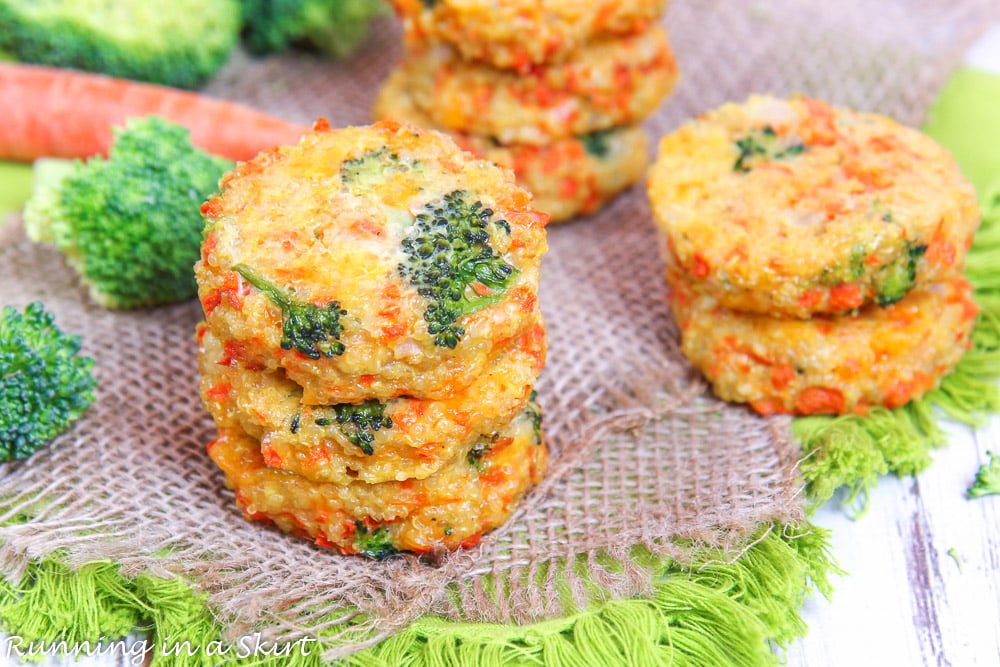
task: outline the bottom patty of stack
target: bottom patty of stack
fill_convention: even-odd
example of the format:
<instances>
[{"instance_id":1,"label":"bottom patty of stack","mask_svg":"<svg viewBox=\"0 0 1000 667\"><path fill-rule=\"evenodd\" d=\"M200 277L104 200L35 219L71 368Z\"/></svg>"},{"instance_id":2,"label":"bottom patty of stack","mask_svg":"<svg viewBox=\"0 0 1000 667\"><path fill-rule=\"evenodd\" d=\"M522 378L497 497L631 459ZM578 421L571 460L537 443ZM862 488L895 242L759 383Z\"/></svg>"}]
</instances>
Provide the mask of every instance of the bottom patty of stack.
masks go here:
<instances>
[{"instance_id":1,"label":"bottom patty of stack","mask_svg":"<svg viewBox=\"0 0 1000 667\"><path fill-rule=\"evenodd\" d=\"M478 542L483 533L504 523L526 490L541 480L548 458L540 426L541 416L536 403L530 402L524 411L498 433L480 438L466 456L425 479L376 483L358 482L339 484L312 481L289 471L269 467L261 453L260 443L234 425L219 427L219 437L208 446L209 457L225 472L227 485L234 490L237 504L248 518L276 525L285 531L313 539L318 544L348 554L358 553L379 559L401 551L425 553L471 546Z\"/></svg>"},{"instance_id":2,"label":"bottom patty of stack","mask_svg":"<svg viewBox=\"0 0 1000 667\"><path fill-rule=\"evenodd\" d=\"M972 298L972 286L963 276L957 276L924 290L913 290L897 303L884 307L872 305L842 316L816 315L809 319L779 318L721 308L712 297L697 292L682 280L670 279L670 303L681 333L682 350L694 366L702 371L717 395L726 400L749 403L759 413L823 414L864 413L873 406L896 408L936 387L943 376L953 369L968 348L978 309Z\"/></svg>"}]
</instances>

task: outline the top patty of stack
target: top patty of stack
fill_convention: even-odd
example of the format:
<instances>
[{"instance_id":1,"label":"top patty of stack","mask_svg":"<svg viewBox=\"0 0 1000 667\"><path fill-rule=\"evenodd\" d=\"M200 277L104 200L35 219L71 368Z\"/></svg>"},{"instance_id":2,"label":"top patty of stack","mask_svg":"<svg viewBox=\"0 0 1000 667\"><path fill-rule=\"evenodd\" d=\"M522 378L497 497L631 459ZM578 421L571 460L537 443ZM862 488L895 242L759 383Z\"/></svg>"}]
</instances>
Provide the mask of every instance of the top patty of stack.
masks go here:
<instances>
[{"instance_id":1,"label":"top patty of stack","mask_svg":"<svg viewBox=\"0 0 1000 667\"><path fill-rule=\"evenodd\" d=\"M642 31L663 13L667 0L601 0L590 2L574 0L438 0L391 0L404 24L407 40L412 44L422 44L429 41L450 43L467 59L486 62L495 67L525 72L540 64L564 62L574 58L574 52L585 44L603 36L632 34Z\"/></svg>"},{"instance_id":2,"label":"top patty of stack","mask_svg":"<svg viewBox=\"0 0 1000 667\"><path fill-rule=\"evenodd\" d=\"M805 318L817 313L846 312L873 302L885 306L900 300L911 288L931 285L960 270L980 218L974 192L947 151L929 138L884 116L856 112L804 97L782 100L756 95L743 104L729 103L693 120L662 139L649 179L649 194L655 216L667 240L666 260L678 277L717 300L723 306L739 311Z\"/></svg>"},{"instance_id":3,"label":"top patty of stack","mask_svg":"<svg viewBox=\"0 0 1000 667\"><path fill-rule=\"evenodd\" d=\"M333 130L322 121L296 145L278 147L236 167L220 183L220 194L203 206L207 231L202 256L195 269L208 324L244 365L284 370L289 378L303 387L303 401L313 404L330 404L405 396L438 400L456 395L481 375L491 360L539 319L537 292L540 260L547 248L545 233L546 215L533 210L531 195L515 185L512 172L464 153L445 135L392 122Z\"/></svg>"}]
</instances>

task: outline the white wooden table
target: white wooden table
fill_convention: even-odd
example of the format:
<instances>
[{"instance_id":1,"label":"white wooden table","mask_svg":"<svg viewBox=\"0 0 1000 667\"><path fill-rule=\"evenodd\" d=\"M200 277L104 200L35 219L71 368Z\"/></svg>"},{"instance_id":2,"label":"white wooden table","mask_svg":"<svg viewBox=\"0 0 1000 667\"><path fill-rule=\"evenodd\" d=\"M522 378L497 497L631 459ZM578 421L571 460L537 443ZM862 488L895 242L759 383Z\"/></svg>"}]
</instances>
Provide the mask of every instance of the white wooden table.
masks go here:
<instances>
[{"instance_id":1,"label":"white wooden table","mask_svg":"<svg viewBox=\"0 0 1000 667\"><path fill-rule=\"evenodd\" d=\"M884 478L870 496L868 513L853 521L843 509L829 503L818 511L814 522L833 530L833 552L847 576L835 578L833 600L811 599L802 611L810 627L809 635L788 649L789 667L945 667L1000 666L1000 495L968 500L964 494L980 464L987 460L986 450L1000 453L1000 419L996 419L975 433L963 427L949 427L949 446L935 453L933 466L915 478Z\"/></svg>"}]
</instances>

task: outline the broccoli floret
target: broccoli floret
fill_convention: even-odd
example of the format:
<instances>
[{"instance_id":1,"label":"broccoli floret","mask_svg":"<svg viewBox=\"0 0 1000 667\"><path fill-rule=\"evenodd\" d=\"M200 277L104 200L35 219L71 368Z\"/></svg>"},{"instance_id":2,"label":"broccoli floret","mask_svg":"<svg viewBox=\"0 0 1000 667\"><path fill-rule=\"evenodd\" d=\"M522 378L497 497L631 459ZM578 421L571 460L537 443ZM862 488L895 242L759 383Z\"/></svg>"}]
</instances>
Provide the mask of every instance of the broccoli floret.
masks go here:
<instances>
[{"instance_id":1,"label":"broccoli floret","mask_svg":"<svg viewBox=\"0 0 1000 667\"><path fill-rule=\"evenodd\" d=\"M610 151L609 138L615 129L598 130L581 136L580 139L587 153L595 157L602 159L607 157Z\"/></svg>"},{"instance_id":2,"label":"broccoli floret","mask_svg":"<svg viewBox=\"0 0 1000 667\"><path fill-rule=\"evenodd\" d=\"M863 278L866 270L865 259L868 254L865 244L857 243L852 246L849 259L846 263L824 268L820 274L819 281L822 285L831 287L850 282L856 281Z\"/></svg>"},{"instance_id":3,"label":"broccoli floret","mask_svg":"<svg viewBox=\"0 0 1000 667\"><path fill-rule=\"evenodd\" d=\"M901 300L913 287L916 275L916 264L919 258L925 253L927 248L926 244L914 245L907 240L906 245L906 251L894 262L881 268L875 279L876 302L883 307L891 305Z\"/></svg>"},{"instance_id":4,"label":"broccoli floret","mask_svg":"<svg viewBox=\"0 0 1000 667\"><path fill-rule=\"evenodd\" d=\"M466 459L469 465L474 468L477 472L484 472L486 468L486 464L483 460L485 456L494 445L498 439L498 435L494 434L493 436L483 436L478 439L468 453Z\"/></svg>"},{"instance_id":5,"label":"broccoli floret","mask_svg":"<svg viewBox=\"0 0 1000 667\"><path fill-rule=\"evenodd\" d=\"M238 264L232 268L252 285L267 295L281 310L283 335L280 345L285 350L294 349L312 359L327 358L344 354L346 347L340 340L343 328L340 318L348 313L340 307L339 302L333 301L320 305L296 300L289 294L246 265Z\"/></svg>"},{"instance_id":6,"label":"broccoli floret","mask_svg":"<svg viewBox=\"0 0 1000 667\"><path fill-rule=\"evenodd\" d=\"M345 57L359 47L367 38L370 24L375 17L388 13L388 7L383 0L242 0L244 20L244 41L250 51L257 54L282 53L294 47L302 47L318 51L335 58Z\"/></svg>"},{"instance_id":7,"label":"broccoli floret","mask_svg":"<svg viewBox=\"0 0 1000 667\"><path fill-rule=\"evenodd\" d=\"M167 3L144 0L0 0L0 50L8 51L21 61L89 71L183 88L196 88L222 66L237 43L240 27L240 7L237 0L173 0Z\"/></svg>"},{"instance_id":8,"label":"broccoli floret","mask_svg":"<svg viewBox=\"0 0 1000 667\"><path fill-rule=\"evenodd\" d=\"M342 165L340 173L341 181L346 185L356 194L363 194L375 185L391 179L393 174L404 173L420 165L419 161L412 162L389 150L385 145L377 149L369 150L356 158L345 160Z\"/></svg>"},{"instance_id":9,"label":"broccoli floret","mask_svg":"<svg viewBox=\"0 0 1000 667\"><path fill-rule=\"evenodd\" d=\"M218 179L233 163L211 156L191 146L187 129L154 116L130 121L124 129L117 129L109 158L95 157L85 163L75 162L67 175L65 165L53 160L39 161L35 191L25 208L25 226L33 241L54 242L89 288L92 299L107 308L131 309L193 299L197 292L193 267L199 257L203 223L198 206L215 190Z\"/></svg>"},{"instance_id":10,"label":"broccoli floret","mask_svg":"<svg viewBox=\"0 0 1000 667\"><path fill-rule=\"evenodd\" d=\"M490 245L490 227L496 233L510 234L509 224L503 220L492 220L494 212L477 201L471 203L465 191L454 191L438 201L430 203L416 217L416 223L402 244L407 261L399 266L399 271L429 303L423 317L428 323L428 332L435 336L435 345L454 349L466 331L456 323L462 317L499 302L517 274L518 270L497 254Z\"/></svg>"},{"instance_id":11,"label":"broccoli floret","mask_svg":"<svg viewBox=\"0 0 1000 667\"><path fill-rule=\"evenodd\" d=\"M0 315L0 462L26 458L63 431L94 402L96 381L92 373L94 362L92 358L78 355L80 348L80 336L66 334L57 327L52 313L46 311L40 302L33 302L26 307L23 314L7 305Z\"/></svg>"},{"instance_id":12,"label":"broccoli floret","mask_svg":"<svg viewBox=\"0 0 1000 667\"><path fill-rule=\"evenodd\" d=\"M380 560L398 553L397 549L391 545L387 528L383 526L371 530L361 521L355 521L354 546L361 555Z\"/></svg>"},{"instance_id":13,"label":"broccoli floret","mask_svg":"<svg viewBox=\"0 0 1000 667\"><path fill-rule=\"evenodd\" d=\"M374 437L373 433L381 429L390 429L393 425L391 418L384 415L385 404L375 400L369 400L357 405L351 404L340 404L333 406L334 418L321 417L315 420L316 425L323 426L337 424L344 435L351 443L357 446L367 455L372 455L374 451L373 445Z\"/></svg>"},{"instance_id":14,"label":"broccoli floret","mask_svg":"<svg viewBox=\"0 0 1000 667\"><path fill-rule=\"evenodd\" d=\"M752 163L759 158L767 160L776 160L789 158L803 153L806 148L801 142L790 142L779 138L773 128L767 126L737 140L736 145L740 153L733 166L733 170L739 172L748 172L752 167Z\"/></svg>"},{"instance_id":15,"label":"broccoli floret","mask_svg":"<svg viewBox=\"0 0 1000 667\"><path fill-rule=\"evenodd\" d=\"M469 465L473 467L476 471L481 473L485 471L486 467L485 457L500 437L498 433L493 435L480 437L469 451L466 458ZM542 415L541 408L537 401L537 394L533 389L522 413L531 419L534 435L535 445L542 445Z\"/></svg>"},{"instance_id":16,"label":"broccoli floret","mask_svg":"<svg viewBox=\"0 0 1000 667\"><path fill-rule=\"evenodd\" d=\"M1000 457L988 450L989 462L980 466L976 474L976 479L970 486L967 491L969 498L975 498L980 497L985 495L1000 494Z\"/></svg>"}]
</instances>

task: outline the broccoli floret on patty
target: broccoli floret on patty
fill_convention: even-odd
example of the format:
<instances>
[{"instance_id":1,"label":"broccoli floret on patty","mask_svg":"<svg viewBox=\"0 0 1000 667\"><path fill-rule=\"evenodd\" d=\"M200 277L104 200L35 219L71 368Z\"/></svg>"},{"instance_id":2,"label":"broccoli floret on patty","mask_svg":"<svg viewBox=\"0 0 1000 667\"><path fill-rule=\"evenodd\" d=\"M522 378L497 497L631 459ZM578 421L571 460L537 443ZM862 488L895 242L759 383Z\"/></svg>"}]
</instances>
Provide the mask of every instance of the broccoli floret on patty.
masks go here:
<instances>
[{"instance_id":1,"label":"broccoli floret on patty","mask_svg":"<svg viewBox=\"0 0 1000 667\"><path fill-rule=\"evenodd\" d=\"M380 560L387 558L400 552L391 544L387 528L383 526L370 528L362 521L355 522L354 545L359 554L375 559Z\"/></svg>"},{"instance_id":2,"label":"broccoli floret on patty","mask_svg":"<svg viewBox=\"0 0 1000 667\"><path fill-rule=\"evenodd\" d=\"M469 198L465 191L453 191L437 201L429 203L416 217L416 223L408 236L403 241L403 250L407 259L399 268L400 272L428 302L424 317L428 324L428 332L434 336L435 345L454 349L466 331L458 322L462 317L499 302L518 273L517 269L496 253L490 243L490 232L510 234L510 226L503 220L494 220L494 211Z\"/></svg>"},{"instance_id":3,"label":"broccoli floret on patty","mask_svg":"<svg viewBox=\"0 0 1000 667\"><path fill-rule=\"evenodd\" d=\"M315 420L316 425L323 426L337 424L345 437L353 444L357 446L367 455L372 455L374 451L373 444L375 431L392 428L393 424L391 418L384 415L386 405L376 400L369 400L357 405L351 404L340 404L333 406L334 418L322 417Z\"/></svg>"},{"instance_id":4,"label":"broccoli floret on patty","mask_svg":"<svg viewBox=\"0 0 1000 667\"><path fill-rule=\"evenodd\" d=\"M736 145L739 151L739 155L733 166L734 171L746 173L750 171L755 161L760 160L777 160L790 158L798 155L806 151L806 146L800 142L780 137L769 125L737 140Z\"/></svg>"},{"instance_id":5,"label":"broccoli floret on patty","mask_svg":"<svg viewBox=\"0 0 1000 667\"><path fill-rule=\"evenodd\" d=\"M239 263L232 268L252 285L267 295L281 310L282 329L283 336L280 344L282 349L289 350L294 349L311 359L338 356L345 352L345 346L340 340L343 329L341 317L347 314L336 300L321 305L294 299L289 293L279 288L250 267Z\"/></svg>"},{"instance_id":6,"label":"broccoli floret on patty","mask_svg":"<svg viewBox=\"0 0 1000 667\"><path fill-rule=\"evenodd\" d=\"M881 268L875 279L876 300L880 306L885 307L898 302L912 289L916 278L916 264L919 258L925 254L927 248L926 244L914 245L907 241L906 251L902 253L898 260Z\"/></svg>"}]
</instances>

